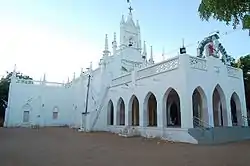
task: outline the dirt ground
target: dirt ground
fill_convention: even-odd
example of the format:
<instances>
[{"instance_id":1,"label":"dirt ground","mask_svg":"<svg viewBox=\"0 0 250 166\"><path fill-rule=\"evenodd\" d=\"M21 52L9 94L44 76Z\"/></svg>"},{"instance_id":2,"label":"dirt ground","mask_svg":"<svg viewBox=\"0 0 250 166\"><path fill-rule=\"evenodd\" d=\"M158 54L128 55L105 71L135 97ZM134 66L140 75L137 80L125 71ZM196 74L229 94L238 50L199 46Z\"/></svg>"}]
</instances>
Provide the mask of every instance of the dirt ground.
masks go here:
<instances>
[{"instance_id":1,"label":"dirt ground","mask_svg":"<svg viewBox=\"0 0 250 166\"><path fill-rule=\"evenodd\" d=\"M52 128L34 129L14 128L10 129L0 128L0 166L81 166L96 166L100 165L105 166L156 166L160 165L179 166L241 166L250 165L250 141L220 145L208 146L173 143L155 140L147 140L143 138L123 138L113 134L107 133L79 133L73 129L63 128Z\"/></svg>"}]
</instances>

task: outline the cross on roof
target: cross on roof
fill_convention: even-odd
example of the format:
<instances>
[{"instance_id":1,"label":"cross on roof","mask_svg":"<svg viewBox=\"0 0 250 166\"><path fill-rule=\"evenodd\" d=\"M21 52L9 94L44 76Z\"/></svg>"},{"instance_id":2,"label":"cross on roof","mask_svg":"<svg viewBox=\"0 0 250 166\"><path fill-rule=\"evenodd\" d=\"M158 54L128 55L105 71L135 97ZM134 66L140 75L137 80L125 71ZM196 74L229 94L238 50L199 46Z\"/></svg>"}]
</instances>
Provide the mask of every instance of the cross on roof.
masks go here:
<instances>
[{"instance_id":1,"label":"cross on roof","mask_svg":"<svg viewBox=\"0 0 250 166\"><path fill-rule=\"evenodd\" d=\"M131 14L133 9L131 6L128 8L129 10Z\"/></svg>"}]
</instances>

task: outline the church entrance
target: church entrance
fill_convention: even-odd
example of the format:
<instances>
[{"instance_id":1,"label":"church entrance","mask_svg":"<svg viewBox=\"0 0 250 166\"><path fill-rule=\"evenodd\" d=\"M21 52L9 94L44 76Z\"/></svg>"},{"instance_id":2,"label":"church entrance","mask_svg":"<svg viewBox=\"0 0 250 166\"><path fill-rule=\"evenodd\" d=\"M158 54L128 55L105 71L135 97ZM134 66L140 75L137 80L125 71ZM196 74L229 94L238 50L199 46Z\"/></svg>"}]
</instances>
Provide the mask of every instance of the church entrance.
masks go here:
<instances>
[{"instance_id":1,"label":"church entrance","mask_svg":"<svg viewBox=\"0 0 250 166\"><path fill-rule=\"evenodd\" d=\"M147 116L148 122L147 126L151 127L156 126L157 126L157 103L155 95L153 93L149 93L146 98L148 100L146 100L147 105L146 109L147 107Z\"/></svg>"},{"instance_id":2,"label":"church entrance","mask_svg":"<svg viewBox=\"0 0 250 166\"><path fill-rule=\"evenodd\" d=\"M134 95L133 95L130 100L129 106L130 104L130 108L129 112L133 113L132 114L132 123L131 121L132 126L139 126L139 102L136 96Z\"/></svg>"},{"instance_id":3,"label":"church entrance","mask_svg":"<svg viewBox=\"0 0 250 166\"><path fill-rule=\"evenodd\" d=\"M180 101L178 93L173 89L171 87L166 93L164 98L166 98L165 102L166 106L165 108L166 112L167 126L170 127L181 127L181 118L180 105Z\"/></svg>"},{"instance_id":4,"label":"church entrance","mask_svg":"<svg viewBox=\"0 0 250 166\"><path fill-rule=\"evenodd\" d=\"M213 111L214 125L215 127L222 126L227 126L228 122L227 115L227 111L226 107L225 96L220 86L218 84L214 90L213 95Z\"/></svg>"},{"instance_id":5,"label":"church entrance","mask_svg":"<svg viewBox=\"0 0 250 166\"><path fill-rule=\"evenodd\" d=\"M200 126L204 127L208 127L209 122L208 111L207 104L207 100L204 92L201 87L199 87L195 89L192 95L192 99L193 113L193 126L196 127L200 127Z\"/></svg>"},{"instance_id":6,"label":"church entrance","mask_svg":"<svg viewBox=\"0 0 250 166\"><path fill-rule=\"evenodd\" d=\"M107 119L108 125L114 125L114 109L113 102L110 100L108 104L108 111L107 109L108 115Z\"/></svg>"},{"instance_id":7,"label":"church entrance","mask_svg":"<svg viewBox=\"0 0 250 166\"><path fill-rule=\"evenodd\" d=\"M125 107L124 100L121 98L119 98L117 106L117 124L120 125L125 125Z\"/></svg>"},{"instance_id":8,"label":"church entrance","mask_svg":"<svg viewBox=\"0 0 250 166\"><path fill-rule=\"evenodd\" d=\"M238 95L235 93L233 93L230 100L231 112L232 125L235 126L241 126L242 124L242 114L241 110L240 101Z\"/></svg>"}]
</instances>

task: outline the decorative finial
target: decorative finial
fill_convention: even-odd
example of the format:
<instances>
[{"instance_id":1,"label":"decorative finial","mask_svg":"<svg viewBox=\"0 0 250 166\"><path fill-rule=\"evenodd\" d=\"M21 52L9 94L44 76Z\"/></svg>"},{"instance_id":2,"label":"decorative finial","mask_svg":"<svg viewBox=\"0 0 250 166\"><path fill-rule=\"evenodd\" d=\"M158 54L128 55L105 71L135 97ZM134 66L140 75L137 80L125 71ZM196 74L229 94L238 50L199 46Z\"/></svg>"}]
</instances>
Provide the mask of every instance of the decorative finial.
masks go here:
<instances>
[{"instance_id":1,"label":"decorative finial","mask_svg":"<svg viewBox=\"0 0 250 166\"><path fill-rule=\"evenodd\" d=\"M16 73L16 65L15 63L14 67L11 78L14 78L12 79L16 78L17 74Z\"/></svg>"},{"instance_id":2,"label":"decorative finial","mask_svg":"<svg viewBox=\"0 0 250 166\"><path fill-rule=\"evenodd\" d=\"M147 41L144 41L143 52L143 57L142 55L143 59L145 59L147 58L146 42Z\"/></svg>"},{"instance_id":3,"label":"decorative finial","mask_svg":"<svg viewBox=\"0 0 250 166\"><path fill-rule=\"evenodd\" d=\"M133 7L132 9L130 0L127 0L127 4L128 2L130 7L127 9L129 9L129 13L132 14Z\"/></svg>"},{"instance_id":4,"label":"decorative finial","mask_svg":"<svg viewBox=\"0 0 250 166\"><path fill-rule=\"evenodd\" d=\"M153 47L151 45L151 52L150 59L149 60L150 64L154 64L153 55Z\"/></svg>"},{"instance_id":5,"label":"decorative finial","mask_svg":"<svg viewBox=\"0 0 250 166\"><path fill-rule=\"evenodd\" d=\"M108 56L110 52L109 53L108 44L108 36L106 33L105 38L105 48L103 52L104 57L105 56Z\"/></svg>"},{"instance_id":6,"label":"decorative finial","mask_svg":"<svg viewBox=\"0 0 250 166\"><path fill-rule=\"evenodd\" d=\"M46 80L46 73L44 73L43 80L44 83Z\"/></svg>"},{"instance_id":7,"label":"decorative finial","mask_svg":"<svg viewBox=\"0 0 250 166\"><path fill-rule=\"evenodd\" d=\"M180 49L180 54L186 54L186 49L184 43L184 37L182 40L182 47Z\"/></svg>"},{"instance_id":8,"label":"decorative finial","mask_svg":"<svg viewBox=\"0 0 250 166\"><path fill-rule=\"evenodd\" d=\"M16 65L15 63L13 72L16 72Z\"/></svg>"},{"instance_id":9,"label":"decorative finial","mask_svg":"<svg viewBox=\"0 0 250 166\"><path fill-rule=\"evenodd\" d=\"M133 8L131 6L128 8L130 12L128 13L132 14L132 12Z\"/></svg>"},{"instance_id":10,"label":"decorative finial","mask_svg":"<svg viewBox=\"0 0 250 166\"><path fill-rule=\"evenodd\" d=\"M90 68L89 66L90 70L91 72L93 68L92 63L91 61L90 64Z\"/></svg>"},{"instance_id":11,"label":"decorative finial","mask_svg":"<svg viewBox=\"0 0 250 166\"><path fill-rule=\"evenodd\" d=\"M116 32L114 32L114 41L116 41Z\"/></svg>"},{"instance_id":12,"label":"decorative finial","mask_svg":"<svg viewBox=\"0 0 250 166\"><path fill-rule=\"evenodd\" d=\"M108 36L109 35L105 34L105 50L108 50Z\"/></svg>"}]
</instances>

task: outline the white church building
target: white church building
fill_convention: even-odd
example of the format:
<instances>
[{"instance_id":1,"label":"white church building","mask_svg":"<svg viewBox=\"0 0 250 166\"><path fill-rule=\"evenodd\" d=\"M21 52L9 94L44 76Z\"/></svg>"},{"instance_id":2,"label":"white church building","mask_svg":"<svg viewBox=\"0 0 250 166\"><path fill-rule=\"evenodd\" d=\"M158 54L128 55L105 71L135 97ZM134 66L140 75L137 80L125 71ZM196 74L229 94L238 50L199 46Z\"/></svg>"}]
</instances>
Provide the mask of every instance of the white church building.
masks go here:
<instances>
[{"instance_id":1,"label":"white church building","mask_svg":"<svg viewBox=\"0 0 250 166\"><path fill-rule=\"evenodd\" d=\"M180 49L180 54L155 64L152 48L147 52L146 43L141 41L141 29L138 21L133 20L131 7L126 19L122 16L120 24L120 43L117 42L116 33L114 33L112 44L112 54L108 46L108 35L105 36L105 48L97 69L93 69L91 64L87 71L82 71L79 77L75 77L67 83L48 82L45 77L42 81L28 80L22 80L17 78L14 70L10 85L9 96L4 125L5 127L56 126L68 126L87 131L105 131L127 135L139 135L145 137L157 137L168 140L181 142L198 143L205 139L220 142L228 141L249 138L246 133L248 129L246 105L242 70L230 66L230 59L219 40L218 34L210 35L200 42L197 51L197 55L191 55L187 54L184 47ZM240 132L242 134L234 134Z\"/></svg>"}]
</instances>

